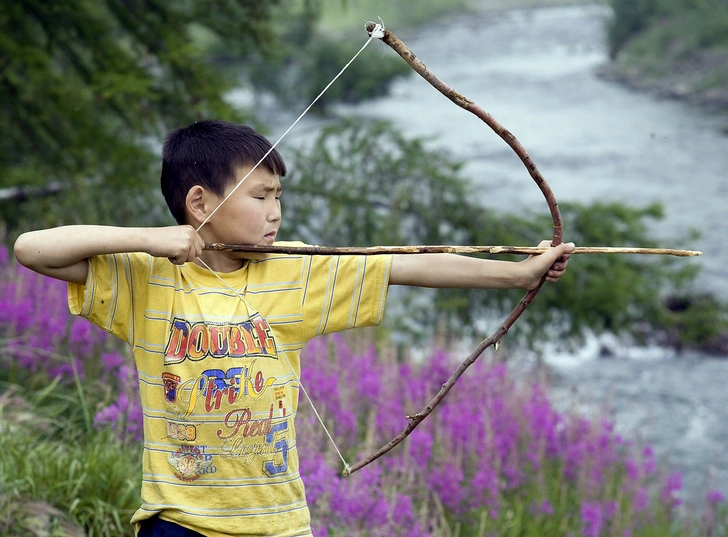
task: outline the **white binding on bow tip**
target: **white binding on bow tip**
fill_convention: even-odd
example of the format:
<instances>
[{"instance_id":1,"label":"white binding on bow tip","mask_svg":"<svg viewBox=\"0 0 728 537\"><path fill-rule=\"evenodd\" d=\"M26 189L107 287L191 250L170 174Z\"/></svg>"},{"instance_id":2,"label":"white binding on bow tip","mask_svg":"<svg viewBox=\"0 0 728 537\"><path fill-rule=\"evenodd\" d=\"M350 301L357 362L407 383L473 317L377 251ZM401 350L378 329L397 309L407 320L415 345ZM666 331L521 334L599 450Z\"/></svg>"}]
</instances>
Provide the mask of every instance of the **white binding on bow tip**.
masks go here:
<instances>
[{"instance_id":1,"label":"white binding on bow tip","mask_svg":"<svg viewBox=\"0 0 728 537\"><path fill-rule=\"evenodd\" d=\"M200 230L220 208L235 192L243 183L265 160L285 137L308 112L313 106L364 50L373 39L380 39L384 37L384 24L377 24L372 31L369 38L359 50L298 117L276 141L264 155L248 172L209 215L203 221L196 230L199 234ZM285 354L282 354L310 405L314 413L344 466L344 472L348 473L351 467L345 459L319 413L295 370ZM245 298L199 257L196 257L198 262L218 278L217 279L245 304L246 309L251 308Z\"/></svg>"}]
</instances>

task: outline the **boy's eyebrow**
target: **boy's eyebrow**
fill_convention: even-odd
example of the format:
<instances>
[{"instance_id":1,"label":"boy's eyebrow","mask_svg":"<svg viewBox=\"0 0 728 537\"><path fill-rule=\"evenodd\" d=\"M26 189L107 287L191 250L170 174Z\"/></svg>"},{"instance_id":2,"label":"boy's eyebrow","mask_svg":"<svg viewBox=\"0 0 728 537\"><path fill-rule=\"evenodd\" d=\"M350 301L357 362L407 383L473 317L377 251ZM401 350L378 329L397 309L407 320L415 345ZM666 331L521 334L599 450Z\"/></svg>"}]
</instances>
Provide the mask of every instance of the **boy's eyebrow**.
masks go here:
<instances>
[{"instance_id":1,"label":"boy's eyebrow","mask_svg":"<svg viewBox=\"0 0 728 537\"><path fill-rule=\"evenodd\" d=\"M265 193L274 192L281 193L283 189L281 185L273 186L259 184L255 186L251 189L255 192L261 192Z\"/></svg>"}]
</instances>

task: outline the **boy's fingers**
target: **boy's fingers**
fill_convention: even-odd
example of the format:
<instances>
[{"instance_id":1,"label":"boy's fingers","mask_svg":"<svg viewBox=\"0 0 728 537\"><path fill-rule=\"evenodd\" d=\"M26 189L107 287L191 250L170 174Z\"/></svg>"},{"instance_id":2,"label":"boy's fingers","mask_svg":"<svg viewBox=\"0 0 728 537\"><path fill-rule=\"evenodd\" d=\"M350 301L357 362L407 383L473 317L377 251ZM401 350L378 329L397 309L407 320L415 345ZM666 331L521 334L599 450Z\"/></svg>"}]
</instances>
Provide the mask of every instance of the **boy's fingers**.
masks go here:
<instances>
[{"instance_id":1,"label":"boy's fingers","mask_svg":"<svg viewBox=\"0 0 728 537\"><path fill-rule=\"evenodd\" d=\"M572 242L568 242L570 243L563 243L556 247L561 249L563 253L563 255L568 255L574 250L575 246L576 245Z\"/></svg>"},{"instance_id":2,"label":"boy's fingers","mask_svg":"<svg viewBox=\"0 0 728 537\"><path fill-rule=\"evenodd\" d=\"M570 252L574 249L574 243L563 243L553 248L542 254L547 256L547 259L551 259L553 265L557 263L563 263L567 261L570 256ZM549 242L545 241L543 241L548 243L546 244L541 243L540 246L549 246Z\"/></svg>"},{"instance_id":3,"label":"boy's fingers","mask_svg":"<svg viewBox=\"0 0 728 537\"><path fill-rule=\"evenodd\" d=\"M561 243L553 248L554 252L558 252L564 255L569 254L574 249L575 245L572 241L568 243ZM542 240L538 246L541 247L551 247L551 240Z\"/></svg>"},{"instance_id":4,"label":"boy's fingers","mask_svg":"<svg viewBox=\"0 0 728 537\"><path fill-rule=\"evenodd\" d=\"M574 249L575 245L574 243L563 243L555 247L554 247L545 253L551 261L551 264L545 275L546 281L555 282L559 280L566 270L570 253ZM542 241L538 246L550 246L550 241Z\"/></svg>"},{"instance_id":5,"label":"boy's fingers","mask_svg":"<svg viewBox=\"0 0 728 537\"><path fill-rule=\"evenodd\" d=\"M558 246L554 248L558 253L556 258L556 262L563 263L565 264L570 257L570 252L572 252L575 247L575 243L563 243Z\"/></svg>"}]
</instances>

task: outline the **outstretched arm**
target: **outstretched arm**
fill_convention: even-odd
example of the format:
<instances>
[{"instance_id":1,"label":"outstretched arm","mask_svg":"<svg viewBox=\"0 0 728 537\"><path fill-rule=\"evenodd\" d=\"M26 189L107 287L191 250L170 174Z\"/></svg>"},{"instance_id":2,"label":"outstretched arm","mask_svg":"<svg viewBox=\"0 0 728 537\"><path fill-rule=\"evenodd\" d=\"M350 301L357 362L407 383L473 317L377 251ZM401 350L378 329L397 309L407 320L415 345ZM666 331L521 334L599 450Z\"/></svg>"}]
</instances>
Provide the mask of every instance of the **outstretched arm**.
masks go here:
<instances>
[{"instance_id":1,"label":"outstretched arm","mask_svg":"<svg viewBox=\"0 0 728 537\"><path fill-rule=\"evenodd\" d=\"M390 285L406 285L437 288L484 288L501 289L514 288L530 290L537 287L543 275L546 274L546 281L556 282L565 271L568 263L569 253L575 248L573 243L559 245L540 255L531 256L521 262L513 262L474 258L450 254L394 255L390 279ZM549 241L544 241L538 246L549 246Z\"/></svg>"},{"instance_id":2,"label":"outstretched arm","mask_svg":"<svg viewBox=\"0 0 728 537\"><path fill-rule=\"evenodd\" d=\"M201 254L204 242L191 226L173 226L158 228L131 228L85 225L72 225L25 233L19 237L14 246L14 252L18 262L38 273L69 282L85 284L88 272L88 258L95 255L128 252L145 252L158 257L167 257L179 264L193 260Z\"/></svg>"}]
</instances>

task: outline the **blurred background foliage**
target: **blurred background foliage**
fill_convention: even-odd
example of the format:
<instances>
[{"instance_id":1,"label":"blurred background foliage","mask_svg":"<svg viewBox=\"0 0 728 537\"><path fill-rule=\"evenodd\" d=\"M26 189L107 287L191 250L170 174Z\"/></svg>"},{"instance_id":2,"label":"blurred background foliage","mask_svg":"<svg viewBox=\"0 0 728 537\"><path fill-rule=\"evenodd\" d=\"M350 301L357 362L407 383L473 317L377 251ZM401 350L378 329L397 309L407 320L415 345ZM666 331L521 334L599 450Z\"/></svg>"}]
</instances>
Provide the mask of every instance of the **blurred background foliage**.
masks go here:
<instances>
[{"instance_id":1,"label":"blurred background foliage","mask_svg":"<svg viewBox=\"0 0 728 537\"><path fill-rule=\"evenodd\" d=\"M610 54L613 58L634 39L654 39L658 34L664 39L679 38L680 53L687 53L713 46L728 46L728 1L720 0L610 0L613 16L608 27L608 42ZM645 34L656 34L649 37Z\"/></svg>"},{"instance_id":2,"label":"blurred background foliage","mask_svg":"<svg viewBox=\"0 0 728 537\"><path fill-rule=\"evenodd\" d=\"M422 1L415 4L374 0L356 3L306 0L186 2L166 3L153 0L70 1L53 3L0 1L0 126L0 212L9 242L21 231L62 224L166 225L173 223L157 190L161 141L168 130L208 116L248 122L266 132L253 111L233 104L229 92L235 88L274 97L282 108L301 110L354 53L365 37L361 12L403 29L451 10L468 10L468 0ZM316 140L299 149L282 149L293 165L284 196L285 224L282 236L328 245L443 243L480 244L535 244L548 235L550 224L543 215L501 214L481 206L456 157L436 147L436 141L408 138L386 123L355 122L329 114ZM683 261L608 257L575 258L564 285L545 289L517 333L532 343L548 336L578 343L588 331L612 331L645 340L658 338L679 345L719 345L728 324L721 301L710 298L693 299L696 267ZM501 316L517 299L518 293L442 291L395 297L393 330L419 335L438 323L461 334L475 330L475 321ZM649 230L662 216L659 207L594 206L563 205L569 240L591 245L657 245ZM610 46L614 54L657 20L687 12L723 14L725 0L700 0L660 2L612 0L614 14L609 27ZM362 55L314 110L325 115L334 102L353 102L386 93L392 81L411 72L395 54ZM710 40L694 38L702 44L722 42L722 32L713 28ZM685 244L686 236L670 246Z\"/></svg>"},{"instance_id":3,"label":"blurred background foliage","mask_svg":"<svg viewBox=\"0 0 728 537\"><path fill-rule=\"evenodd\" d=\"M481 206L480 195L460 172L463 164L442 149L431 149L432 140L405 137L388 122L355 120L333 123L321 130L312 147L300 148L293 157L296 163L286 181L286 191L282 201L285 216L281 232L312 244L369 246L407 244L536 244L547 237L552 224L544 203L543 212L521 215L502 213ZM728 325L728 320L717 300L704 314L715 321L710 326L693 315L708 302L694 303L692 286L698 271L696 265L677 258L628 256L576 256L570 261L572 269L564 277L563 285L545 287L530 306L528 316L510 334L532 345L553 340L579 344L586 333L610 332L629 336L640 342L667 342L686 345L715 343ZM430 293L431 300L422 300L423 290L398 290L389 306L407 313L395 317L392 331L422 336L430 332L435 324L451 333L475 335L474 330L483 330L482 320L494 331L493 321L500 321L523 294L516 291L471 290L438 290ZM660 206L630 207L614 203L560 203L568 239L582 245L608 245L653 247L666 246L651 235L650 229L664 216ZM682 304L670 310L665 298L670 295L672 304ZM688 235L675 243L687 243L692 237Z\"/></svg>"},{"instance_id":4,"label":"blurred background foliage","mask_svg":"<svg viewBox=\"0 0 728 537\"><path fill-rule=\"evenodd\" d=\"M643 85L656 82L663 93L686 96L706 102L728 105L728 6L727 0L609 0L613 15L607 27L608 44L610 57L618 62L614 67L635 84Z\"/></svg>"}]
</instances>

